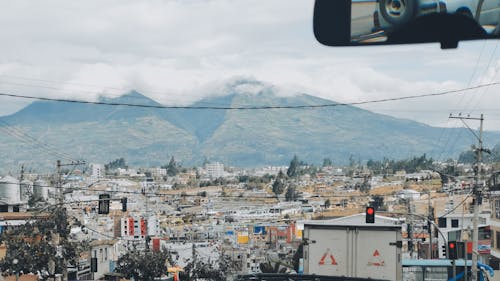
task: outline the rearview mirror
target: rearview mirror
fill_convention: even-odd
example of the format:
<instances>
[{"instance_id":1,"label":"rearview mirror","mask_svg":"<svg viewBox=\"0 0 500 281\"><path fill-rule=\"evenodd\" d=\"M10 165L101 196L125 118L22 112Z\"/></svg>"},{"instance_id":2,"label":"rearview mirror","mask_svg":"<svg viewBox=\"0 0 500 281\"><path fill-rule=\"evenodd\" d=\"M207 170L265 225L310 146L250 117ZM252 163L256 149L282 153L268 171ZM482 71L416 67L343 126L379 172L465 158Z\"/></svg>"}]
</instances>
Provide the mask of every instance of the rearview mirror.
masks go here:
<instances>
[{"instance_id":1,"label":"rearview mirror","mask_svg":"<svg viewBox=\"0 0 500 281\"><path fill-rule=\"evenodd\" d=\"M465 40L488 39L498 39L500 32L499 28L500 16L500 0L316 0L314 11L314 32L317 39L320 43L330 46L352 46L373 45L404 44L440 42L442 48L456 48L459 41Z\"/></svg>"}]
</instances>

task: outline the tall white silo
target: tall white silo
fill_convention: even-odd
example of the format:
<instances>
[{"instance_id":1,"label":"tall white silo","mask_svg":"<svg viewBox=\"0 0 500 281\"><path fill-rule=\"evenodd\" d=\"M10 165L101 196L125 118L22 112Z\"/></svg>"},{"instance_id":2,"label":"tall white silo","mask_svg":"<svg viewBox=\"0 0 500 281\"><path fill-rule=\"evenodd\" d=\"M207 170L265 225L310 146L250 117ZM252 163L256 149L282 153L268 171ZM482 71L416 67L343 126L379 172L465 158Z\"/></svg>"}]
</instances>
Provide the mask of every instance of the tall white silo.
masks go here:
<instances>
[{"instance_id":1,"label":"tall white silo","mask_svg":"<svg viewBox=\"0 0 500 281\"><path fill-rule=\"evenodd\" d=\"M42 179L39 179L35 181L33 185L33 192L35 196L41 198L45 200L48 200L49 196L49 188L47 182Z\"/></svg>"},{"instance_id":2,"label":"tall white silo","mask_svg":"<svg viewBox=\"0 0 500 281\"><path fill-rule=\"evenodd\" d=\"M0 200L9 204L16 204L20 202L21 200L19 181L16 179L10 176L6 176L0 179Z\"/></svg>"}]
</instances>

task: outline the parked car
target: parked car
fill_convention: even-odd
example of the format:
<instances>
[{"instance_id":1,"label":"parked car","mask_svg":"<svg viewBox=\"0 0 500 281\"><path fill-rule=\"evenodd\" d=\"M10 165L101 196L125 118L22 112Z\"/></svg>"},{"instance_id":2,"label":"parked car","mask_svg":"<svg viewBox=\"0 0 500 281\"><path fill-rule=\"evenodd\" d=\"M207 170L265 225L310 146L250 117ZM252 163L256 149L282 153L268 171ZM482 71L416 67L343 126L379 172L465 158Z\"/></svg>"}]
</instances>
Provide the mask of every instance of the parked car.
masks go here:
<instances>
[{"instance_id":1,"label":"parked car","mask_svg":"<svg viewBox=\"0 0 500 281\"><path fill-rule=\"evenodd\" d=\"M386 31L390 31L411 21L420 16L432 13L444 13L459 14L473 18L488 32L492 32L498 24L500 15L500 0L378 0L374 14L374 30L378 31L382 30Z\"/></svg>"}]
</instances>

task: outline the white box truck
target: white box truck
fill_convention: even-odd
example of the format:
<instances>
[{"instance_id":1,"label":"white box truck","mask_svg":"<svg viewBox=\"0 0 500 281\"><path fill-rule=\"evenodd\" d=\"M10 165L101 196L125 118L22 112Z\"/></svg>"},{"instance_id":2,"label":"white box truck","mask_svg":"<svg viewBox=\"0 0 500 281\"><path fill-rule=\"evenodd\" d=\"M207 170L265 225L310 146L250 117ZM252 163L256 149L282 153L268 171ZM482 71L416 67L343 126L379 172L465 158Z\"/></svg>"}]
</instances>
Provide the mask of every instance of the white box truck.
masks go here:
<instances>
[{"instance_id":1,"label":"white box truck","mask_svg":"<svg viewBox=\"0 0 500 281\"><path fill-rule=\"evenodd\" d=\"M365 214L359 214L353 216L324 221L313 221L305 222L303 237L305 243L304 248L304 274L310 274L391 280L402 280L401 233L401 226L398 220L386 217L376 216L375 224L365 224Z\"/></svg>"}]
</instances>

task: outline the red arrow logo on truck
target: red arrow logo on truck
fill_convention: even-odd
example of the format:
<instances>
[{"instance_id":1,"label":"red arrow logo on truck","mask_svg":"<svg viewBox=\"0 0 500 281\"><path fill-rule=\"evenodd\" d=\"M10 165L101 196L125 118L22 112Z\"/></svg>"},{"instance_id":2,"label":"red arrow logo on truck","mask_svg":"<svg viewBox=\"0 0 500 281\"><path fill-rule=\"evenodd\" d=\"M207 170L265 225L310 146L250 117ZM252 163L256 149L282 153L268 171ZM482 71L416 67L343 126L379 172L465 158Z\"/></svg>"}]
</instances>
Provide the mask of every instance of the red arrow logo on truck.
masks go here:
<instances>
[{"instance_id":1,"label":"red arrow logo on truck","mask_svg":"<svg viewBox=\"0 0 500 281\"><path fill-rule=\"evenodd\" d=\"M380 256L380 254L378 250L376 249L373 254L372 260L368 262L368 266L385 266L385 263Z\"/></svg>"},{"instance_id":2,"label":"red arrow logo on truck","mask_svg":"<svg viewBox=\"0 0 500 281\"><path fill-rule=\"evenodd\" d=\"M319 265L323 265L325 264L325 260L329 255L329 257L331 261L331 265L337 265L337 263L334 257L329 248L328 247L326 251L320 260L319 263Z\"/></svg>"}]
</instances>

